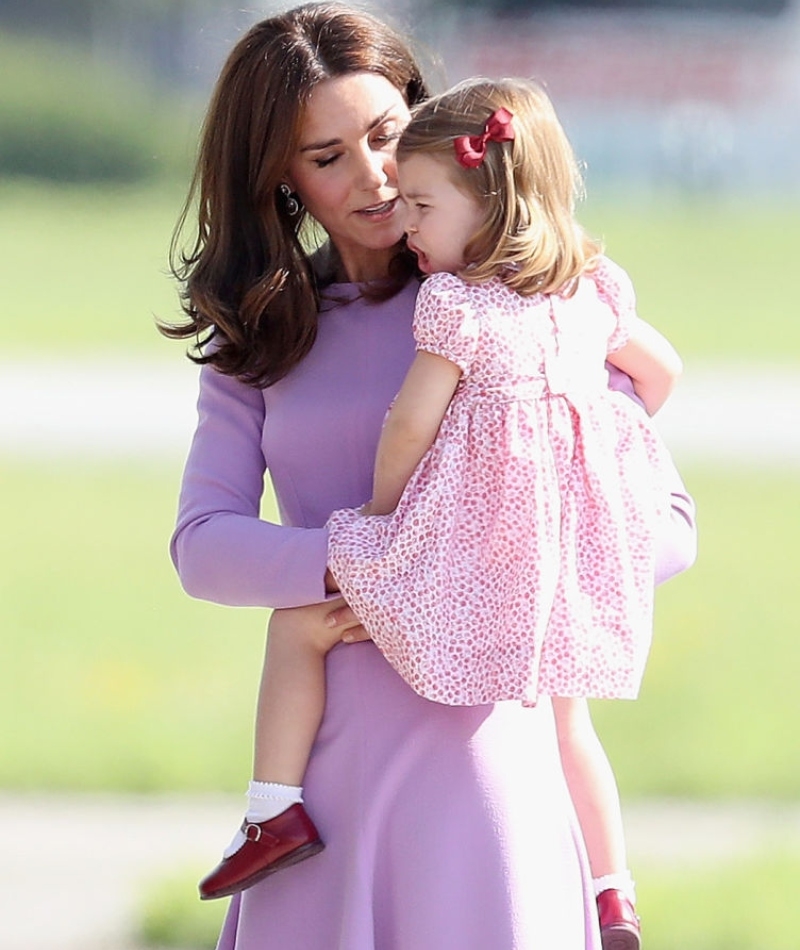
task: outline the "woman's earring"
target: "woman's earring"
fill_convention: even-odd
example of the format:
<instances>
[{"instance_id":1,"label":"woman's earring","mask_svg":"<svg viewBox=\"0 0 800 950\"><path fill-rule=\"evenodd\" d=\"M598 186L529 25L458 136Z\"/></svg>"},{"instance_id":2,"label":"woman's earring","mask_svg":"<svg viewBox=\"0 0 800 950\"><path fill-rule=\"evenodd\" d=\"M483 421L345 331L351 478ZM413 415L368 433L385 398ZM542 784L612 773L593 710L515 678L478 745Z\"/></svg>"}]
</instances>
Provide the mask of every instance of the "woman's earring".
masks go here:
<instances>
[{"instance_id":1,"label":"woman's earring","mask_svg":"<svg viewBox=\"0 0 800 950\"><path fill-rule=\"evenodd\" d=\"M283 208L290 217L294 217L300 212L301 206L296 194L292 192L288 184L281 183L278 190L283 204Z\"/></svg>"}]
</instances>

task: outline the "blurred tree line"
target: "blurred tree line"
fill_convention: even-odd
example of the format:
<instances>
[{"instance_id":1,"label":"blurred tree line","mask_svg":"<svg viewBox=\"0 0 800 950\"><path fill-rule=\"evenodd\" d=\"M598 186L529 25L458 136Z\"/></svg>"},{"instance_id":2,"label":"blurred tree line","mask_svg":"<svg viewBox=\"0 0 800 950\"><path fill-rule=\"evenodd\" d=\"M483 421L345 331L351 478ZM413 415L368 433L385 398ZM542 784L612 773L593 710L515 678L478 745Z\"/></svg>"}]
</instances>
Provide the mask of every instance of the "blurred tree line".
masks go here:
<instances>
[{"instance_id":1,"label":"blurred tree line","mask_svg":"<svg viewBox=\"0 0 800 950\"><path fill-rule=\"evenodd\" d=\"M203 76L199 63L209 58L197 44L192 48L189 37L204 35L204 18L231 5L230 0L0 0L0 56L4 77L0 87L0 177L21 177L68 182L136 182L184 172L192 144L187 140L191 114Z\"/></svg>"},{"instance_id":2,"label":"blurred tree line","mask_svg":"<svg viewBox=\"0 0 800 950\"><path fill-rule=\"evenodd\" d=\"M190 129L224 54L242 29L258 17L289 4L292 0L251 0L246 9L236 0L0 0L0 56L4 77L0 87L0 177L21 176L69 182L97 181L134 182L185 171L193 146ZM425 15L468 8L478 13L531 17L582 10L634 10L695 11L708 15L744 13L770 15L781 13L791 0L372 0L372 6L384 6L392 16L402 9L411 28L424 8Z\"/></svg>"}]
</instances>

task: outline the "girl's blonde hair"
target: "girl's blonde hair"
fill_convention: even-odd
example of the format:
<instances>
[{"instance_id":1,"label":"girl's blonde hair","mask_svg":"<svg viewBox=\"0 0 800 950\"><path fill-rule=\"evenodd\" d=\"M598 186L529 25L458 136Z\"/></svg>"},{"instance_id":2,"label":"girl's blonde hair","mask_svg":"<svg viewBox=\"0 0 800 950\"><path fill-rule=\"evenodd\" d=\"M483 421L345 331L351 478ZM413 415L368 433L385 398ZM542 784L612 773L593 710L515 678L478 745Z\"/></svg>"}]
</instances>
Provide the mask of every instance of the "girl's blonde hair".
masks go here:
<instances>
[{"instance_id":1,"label":"girl's blonde hair","mask_svg":"<svg viewBox=\"0 0 800 950\"><path fill-rule=\"evenodd\" d=\"M398 161L421 152L446 162L453 184L486 206L486 220L464 249L468 268L460 275L472 282L484 282L498 276L511 288L524 295L559 291L592 266L602 245L587 235L574 218L576 200L583 195L583 179L573 151L547 94L533 82L517 79L492 80L470 79L417 106L398 146ZM476 168L463 167L457 160L454 141L464 135L481 136L491 115L501 107L513 113L514 141L488 141L483 162Z\"/></svg>"}]
</instances>

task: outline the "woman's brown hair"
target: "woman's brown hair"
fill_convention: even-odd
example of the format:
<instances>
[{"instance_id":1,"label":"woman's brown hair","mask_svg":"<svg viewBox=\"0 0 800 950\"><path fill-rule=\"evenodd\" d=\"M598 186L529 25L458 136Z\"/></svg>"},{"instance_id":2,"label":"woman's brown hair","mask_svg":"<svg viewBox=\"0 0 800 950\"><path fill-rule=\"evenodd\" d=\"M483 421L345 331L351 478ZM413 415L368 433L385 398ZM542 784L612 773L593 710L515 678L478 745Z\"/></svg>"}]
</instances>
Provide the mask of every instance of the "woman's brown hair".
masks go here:
<instances>
[{"instance_id":1,"label":"woman's brown hair","mask_svg":"<svg viewBox=\"0 0 800 950\"><path fill-rule=\"evenodd\" d=\"M489 80L469 79L416 107L398 145L397 160L422 152L446 163L452 183L486 207L486 221L465 247L466 269L459 275L472 282L483 282L499 276L511 288L524 295L562 291L585 270L591 268L602 246L583 231L574 218L576 200L583 194L583 179L570 143L545 92L535 83L520 79ZM477 167L465 167L457 161L454 141L463 136L481 136L491 115L501 107L511 111L515 136L513 141L488 141L483 162Z\"/></svg>"},{"instance_id":2,"label":"woman's brown hair","mask_svg":"<svg viewBox=\"0 0 800 950\"><path fill-rule=\"evenodd\" d=\"M402 35L370 14L336 3L311 3L257 23L235 45L221 71L205 118L193 180L173 237L170 253L171 271L181 284L181 303L188 320L180 324L159 324L165 337L196 340L190 358L257 387L268 386L285 376L309 351L316 336L319 293L308 255L299 240L305 212L291 214L278 188L297 146L304 107L314 87L324 80L362 71L383 76L402 92L411 107L427 95L418 65ZM381 289L389 297L409 278L411 267L397 268L396 278ZM181 245L195 203L198 225L188 248Z\"/></svg>"}]
</instances>

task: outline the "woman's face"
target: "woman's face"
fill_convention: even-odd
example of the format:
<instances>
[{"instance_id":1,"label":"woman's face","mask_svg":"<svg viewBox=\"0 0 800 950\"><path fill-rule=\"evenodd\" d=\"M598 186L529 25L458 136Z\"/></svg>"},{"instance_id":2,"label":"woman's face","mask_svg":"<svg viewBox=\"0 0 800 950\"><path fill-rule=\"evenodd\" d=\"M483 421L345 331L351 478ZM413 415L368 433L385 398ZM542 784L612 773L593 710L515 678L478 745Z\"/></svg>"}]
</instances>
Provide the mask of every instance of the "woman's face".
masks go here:
<instances>
[{"instance_id":1,"label":"woman's face","mask_svg":"<svg viewBox=\"0 0 800 950\"><path fill-rule=\"evenodd\" d=\"M364 72L326 80L315 87L306 108L297 150L288 167L286 180L300 198L309 214L324 227L337 249L349 280L361 281L383 277L396 245L403 235L404 209L398 198L395 154L397 142L410 117L409 109L401 92L382 76Z\"/></svg>"}]
</instances>

